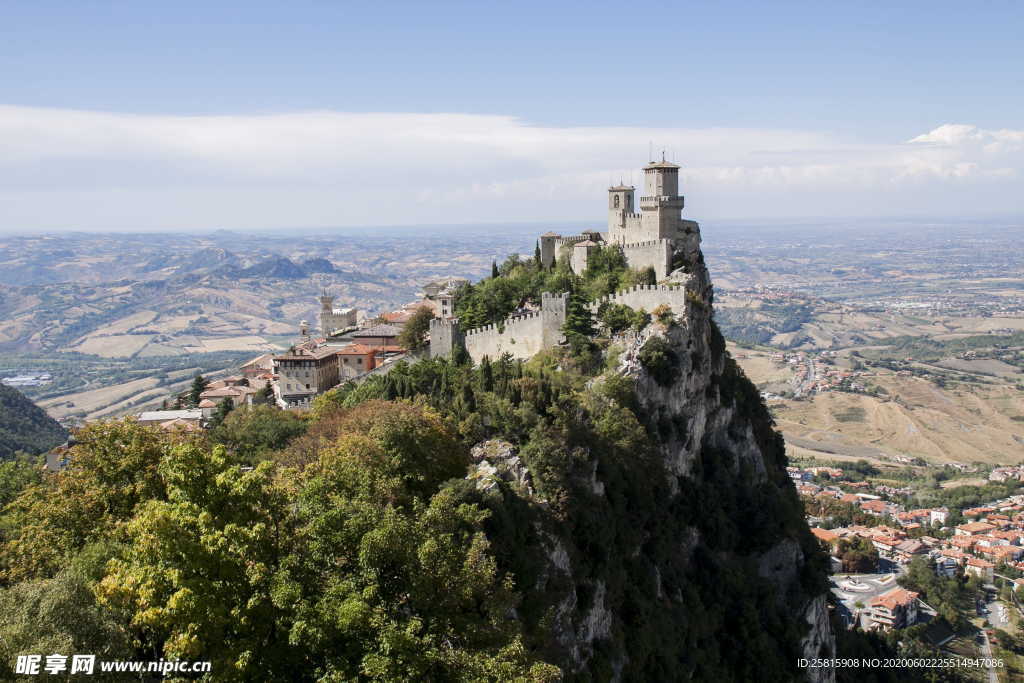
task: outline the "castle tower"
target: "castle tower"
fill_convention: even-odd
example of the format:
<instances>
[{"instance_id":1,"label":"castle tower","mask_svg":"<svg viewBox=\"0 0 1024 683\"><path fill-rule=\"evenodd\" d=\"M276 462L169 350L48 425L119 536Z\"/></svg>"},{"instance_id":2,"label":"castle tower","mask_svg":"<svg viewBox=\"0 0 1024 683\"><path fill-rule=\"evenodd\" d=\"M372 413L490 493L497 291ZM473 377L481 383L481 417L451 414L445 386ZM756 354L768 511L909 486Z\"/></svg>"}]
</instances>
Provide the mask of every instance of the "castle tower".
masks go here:
<instances>
[{"instance_id":1,"label":"castle tower","mask_svg":"<svg viewBox=\"0 0 1024 683\"><path fill-rule=\"evenodd\" d=\"M334 297L327 294L326 290L324 290L322 296L318 297L321 304L320 320L322 333L326 336L330 335L332 331L332 322Z\"/></svg>"},{"instance_id":2,"label":"castle tower","mask_svg":"<svg viewBox=\"0 0 1024 683\"><path fill-rule=\"evenodd\" d=\"M550 268L557 262L557 252L556 254L557 242L562 236L554 232L549 231L540 236L539 240L540 244L541 258L541 263L544 268Z\"/></svg>"},{"instance_id":3,"label":"castle tower","mask_svg":"<svg viewBox=\"0 0 1024 683\"><path fill-rule=\"evenodd\" d=\"M645 181L644 194L640 197L642 240L655 240L665 238L674 238L678 232L681 220L681 213L684 206L684 198L678 194L679 188L678 173L680 166L664 160L664 153L660 162L653 161L644 167Z\"/></svg>"},{"instance_id":4,"label":"castle tower","mask_svg":"<svg viewBox=\"0 0 1024 683\"><path fill-rule=\"evenodd\" d=\"M634 194L635 188L621 184L609 187L608 192L608 209L609 213L608 222L608 240L614 242L620 242L625 241L627 229L627 217L635 212Z\"/></svg>"}]
</instances>

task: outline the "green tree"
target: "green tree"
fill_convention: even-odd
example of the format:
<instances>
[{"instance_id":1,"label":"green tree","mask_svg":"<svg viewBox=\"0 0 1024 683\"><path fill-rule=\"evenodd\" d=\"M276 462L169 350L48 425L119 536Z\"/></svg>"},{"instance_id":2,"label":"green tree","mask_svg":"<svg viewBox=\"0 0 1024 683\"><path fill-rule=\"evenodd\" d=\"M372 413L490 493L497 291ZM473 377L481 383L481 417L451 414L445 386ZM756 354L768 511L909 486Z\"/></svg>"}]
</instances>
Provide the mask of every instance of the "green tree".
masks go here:
<instances>
[{"instance_id":1,"label":"green tree","mask_svg":"<svg viewBox=\"0 0 1024 683\"><path fill-rule=\"evenodd\" d=\"M496 261L492 260L491 277L493 279L497 279L499 276L499 270Z\"/></svg>"},{"instance_id":2,"label":"green tree","mask_svg":"<svg viewBox=\"0 0 1024 683\"><path fill-rule=\"evenodd\" d=\"M225 398L220 402L214 410L209 419L209 425L211 428L215 428L221 425L228 414L234 410L234 402L229 398Z\"/></svg>"},{"instance_id":3,"label":"green tree","mask_svg":"<svg viewBox=\"0 0 1024 683\"><path fill-rule=\"evenodd\" d=\"M252 462L265 456L272 452L285 448L292 440L305 432L307 423L292 412L265 405L254 405L251 409L231 411L217 427L210 432L210 438L214 443L224 445L229 451L245 461Z\"/></svg>"},{"instance_id":4,"label":"green tree","mask_svg":"<svg viewBox=\"0 0 1024 683\"><path fill-rule=\"evenodd\" d=\"M77 552L88 543L108 538L119 525L132 518L138 505L144 501L164 498L164 483L157 471L161 458L172 449L177 441L190 438L186 435L170 435L157 429L141 426L132 419L116 422L100 422L87 425L76 434L77 443L68 453L70 462L67 468L27 487L5 510L2 522L5 538L0 550L0 580L14 581L51 576L60 569L66 557Z\"/></svg>"},{"instance_id":5,"label":"green tree","mask_svg":"<svg viewBox=\"0 0 1024 683\"><path fill-rule=\"evenodd\" d=\"M596 335L592 313L586 300L579 292L572 292L569 297L567 302L566 319L562 330L574 354L579 355L585 352L589 352L593 347L593 340Z\"/></svg>"},{"instance_id":6,"label":"green tree","mask_svg":"<svg viewBox=\"0 0 1024 683\"><path fill-rule=\"evenodd\" d=\"M201 399L201 395L206 389L209 384L208 380L200 374L197 374L192 383L189 395L189 402L191 407L197 407Z\"/></svg>"},{"instance_id":7,"label":"green tree","mask_svg":"<svg viewBox=\"0 0 1024 683\"><path fill-rule=\"evenodd\" d=\"M285 565L294 543L286 493L274 483L274 467L266 461L247 473L218 446L210 453L194 445L181 445L161 462L159 471L167 486L167 500L146 500L125 529L127 548L122 557L112 560L96 591L100 604L118 614L144 649L167 659L210 660L217 681L286 680L306 659L302 651L289 646L290 611L301 590Z\"/></svg>"},{"instance_id":8,"label":"green tree","mask_svg":"<svg viewBox=\"0 0 1024 683\"><path fill-rule=\"evenodd\" d=\"M416 309L405 324L397 339L398 344L407 349L414 350L421 348L425 344L431 321L436 317L432 309L426 306L421 306Z\"/></svg>"},{"instance_id":9,"label":"green tree","mask_svg":"<svg viewBox=\"0 0 1024 683\"><path fill-rule=\"evenodd\" d=\"M116 615L97 604L93 590L103 573L107 561L118 549L110 544L93 544L74 556L53 578L25 581L0 591L0 676L5 680L15 680L13 665L18 654L91 653L102 659L130 659L135 651ZM94 674L95 680L123 680L123 674L105 676L98 671Z\"/></svg>"},{"instance_id":10,"label":"green tree","mask_svg":"<svg viewBox=\"0 0 1024 683\"><path fill-rule=\"evenodd\" d=\"M40 463L34 462L30 456L24 455L5 461L0 461L0 509L16 498L24 489L33 484L38 484L41 480L41 470Z\"/></svg>"}]
</instances>

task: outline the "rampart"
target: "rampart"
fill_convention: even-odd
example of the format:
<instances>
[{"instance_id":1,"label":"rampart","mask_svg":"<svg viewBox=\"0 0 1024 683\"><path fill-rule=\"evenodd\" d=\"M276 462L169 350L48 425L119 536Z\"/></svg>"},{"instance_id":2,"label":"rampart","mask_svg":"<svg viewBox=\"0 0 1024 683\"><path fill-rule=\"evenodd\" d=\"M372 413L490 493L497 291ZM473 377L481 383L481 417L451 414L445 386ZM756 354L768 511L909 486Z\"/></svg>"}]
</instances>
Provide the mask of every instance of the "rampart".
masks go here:
<instances>
[{"instance_id":1,"label":"rampart","mask_svg":"<svg viewBox=\"0 0 1024 683\"><path fill-rule=\"evenodd\" d=\"M685 312L687 296L685 287L681 285L636 285L636 286L613 295L603 297L590 305L590 310L596 314L603 303L615 303L625 305L636 310L643 309L649 313L662 304L669 305L677 315L681 315Z\"/></svg>"},{"instance_id":2,"label":"rampart","mask_svg":"<svg viewBox=\"0 0 1024 683\"><path fill-rule=\"evenodd\" d=\"M621 244L623 252L630 267L636 269L642 269L648 267L653 267L657 279L663 279L668 276L671 271L671 266L673 251L672 240L663 238L658 240Z\"/></svg>"},{"instance_id":3,"label":"rampart","mask_svg":"<svg viewBox=\"0 0 1024 683\"><path fill-rule=\"evenodd\" d=\"M506 353L515 358L527 359L544 349L556 346L564 341L562 330L566 317L568 295L543 293L541 310L507 318L502 324L492 324L460 333L457 320L452 321L436 320L431 322L431 357L450 357L454 345L461 340L473 361L478 362L485 356L497 358Z\"/></svg>"}]
</instances>

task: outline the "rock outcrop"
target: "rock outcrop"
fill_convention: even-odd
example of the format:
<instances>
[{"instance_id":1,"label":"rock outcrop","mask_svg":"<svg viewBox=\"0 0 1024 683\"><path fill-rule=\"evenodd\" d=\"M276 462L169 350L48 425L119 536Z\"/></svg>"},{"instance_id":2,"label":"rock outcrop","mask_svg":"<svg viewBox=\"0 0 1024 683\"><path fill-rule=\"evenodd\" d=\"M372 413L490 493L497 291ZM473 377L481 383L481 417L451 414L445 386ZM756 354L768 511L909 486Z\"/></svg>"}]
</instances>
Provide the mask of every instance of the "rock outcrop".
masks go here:
<instances>
[{"instance_id":1,"label":"rock outcrop","mask_svg":"<svg viewBox=\"0 0 1024 683\"><path fill-rule=\"evenodd\" d=\"M547 643L545 656L566 670L594 680L752 679L833 681L835 673L824 668L807 673L796 666L800 657L832 656L835 646L825 599L827 587L821 557L805 523L798 497L785 471L784 445L757 391L730 358L712 318L713 289L698 246L679 256L686 265L670 278L686 288L685 307L617 340L617 377L626 379L634 390L636 415L646 427L653 454L621 469L582 454L564 505L537 498L529 471L509 444L484 443L474 451L478 486L493 488L502 479L513 496L529 502L536 511L520 552L535 556L529 573L521 570L518 589L535 605L537 642Z\"/></svg>"}]
</instances>

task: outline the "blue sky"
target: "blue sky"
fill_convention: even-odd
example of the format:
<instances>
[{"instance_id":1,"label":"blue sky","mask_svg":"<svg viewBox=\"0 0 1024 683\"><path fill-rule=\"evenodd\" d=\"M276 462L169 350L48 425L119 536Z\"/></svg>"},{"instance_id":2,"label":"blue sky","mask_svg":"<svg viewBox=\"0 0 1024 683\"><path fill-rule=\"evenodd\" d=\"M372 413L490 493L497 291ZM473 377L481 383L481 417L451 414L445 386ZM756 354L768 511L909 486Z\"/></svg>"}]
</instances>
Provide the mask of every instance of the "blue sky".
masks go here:
<instances>
[{"instance_id":1,"label":"blue sky","mask_svg":"<svg viewBox=\"0 0 1024 683\"><path fill-rule=\"evenodd\" d=\"M748 216L779 189L764 182L783 183L787 201L764 209L774 217L836 212L859 213L872 189L892 194L891 179L932 173L932 186L917 184L886 199L878 214L925 213L953 189L997 212L1014 209L1003 197L1020 189L1021 151L1017 133L1024 128L1024 2L547 3L343 2L236 3L50 2L5 2L0 23L0 151L17 151L0 164L0 179L15 186L0 192L0 230L117 227L273 227L281 221L302 225L433 222L442 217L484 220L496 205L515 220L572 219L599 215L604 202L592 176L604 177L646 162L646 139L671 148L710 200L703 207L711 217ZM220 117L229 117L255 137L234 136L239 165L289 166L325 145L349 141L332 133L338 126L356 131L368 149L282 176L277 198L266 196L275 177L265 172L258 184L224 171L224 149L173 148L174 133L194 140L225 137ZM382 157L416 156L412 166L454 178L448 185L433 179L429 196L381 211L378 197L394 190L391 177L372 163L374 144ZM418 115L395 124L410 130L450 126L431 139L466 142L462 122L440 124L431 114L471 115L476 147L446 160L443 145L424 145L363 120L353 127L351 115L380 113ZM556 144L573 132L592 131L578 146L637 146L635 160L623 150L587 158L593 167L568 168L539 149L530 157L508 151L525 128L546 131L532 143L579 155L578 149ZM177 208L160 219L146 218L142 207L160 197ZM845 170L825 189L813 183L837 157ZM546 180L557 189L541 206L522 206ZM266 150L267 134L311 138ZM714 152L699 131L737 131L717 138ZM303 117L312 111L336 116L310 127ZM344 181L361 191L351 195L327 191ZM909 163L901 146L930 133L913 148ZM260 200L251 212L236 207L245 198ZM472 190L474 185L500 188L497 196ZM488 136L511 132L511 138L488 145ZM949 125L965 126L948 135L933 133ZM38 215L41 197L53 206ZM97 122L84 113L116 117ZM282 124L266 129L266 116Z\"/></svg>"}]
</instances>

